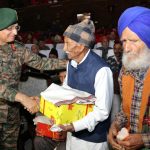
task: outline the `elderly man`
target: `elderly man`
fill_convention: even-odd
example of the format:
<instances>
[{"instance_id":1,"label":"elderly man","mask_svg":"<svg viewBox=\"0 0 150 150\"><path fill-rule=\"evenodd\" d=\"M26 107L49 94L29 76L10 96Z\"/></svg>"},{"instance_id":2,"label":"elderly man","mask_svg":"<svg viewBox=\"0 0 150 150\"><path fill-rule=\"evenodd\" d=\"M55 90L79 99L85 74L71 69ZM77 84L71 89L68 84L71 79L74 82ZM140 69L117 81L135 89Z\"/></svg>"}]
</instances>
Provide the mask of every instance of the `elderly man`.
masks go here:
<instances>
[{"instance_id":1,"label":"elderly man","mask_svg":"<svg viewBox=\"0 0 150 150\"><path fill-rule=\"evenodd\" d=\"M123 46L123 56L122 60L123 66L120 75L119 79L122 97L122 101L121 110L116 117L110 128L109 132L108 139L110 143L114 149L126 149L130 150L143 149L150 149L150 20L150 9L143 7L136 6L127 9L123 13L119 19L118 26L118 30ZM124 127L128 128L129 135L123 140L119 140L116 138L119 130Z\"/></svg>"},{"instance_id":2,"label":"elderly man","mask_svg":"<svg viewBox=\"0 0 150 150\"><path fill-rule=\"evenodd\" d=\"M77 24L69 26L64 33L64 50L67 54L70 61L68 64L66 78L64 84L68 85L72 88L87 92L93 95L95 95L96 99L94 107L92 112L88 113L85 117L80 120L76 121L71 124L65 126L61 125L60 126L64 131L68 131L66 149L69 150L107 150L108 148L107 139L106 135L110 124L110 116L109 118L112 103L113 91L113 82L112 73L110 69L107 65L102 58L101 58L90 49L94 43L95 37L94 35L95 29L93 22L88 19L86 19L81 22Z\"/></svg>"},{"instance_id":3,"label":"elderly man","mask_svg":"<svg viewBox=\"0 0 150 150\"><path fill-rule=\"evenodd\" d=\"M111 56L110 55L107 59L107 62L110 67L110 69L111 69L113 73L114 87L114 92L113 101L111 113L111 121L114 120L115 115L119 112L120 108L121 99L120 96L120 90L119 85L118 78L122 64L121 60L122 58L122 45L120 41L117 40L115 41L114 42L113 50L115 55Z\"/></svg>"},{"instance_id":4,"label":"elderly man","mask_svg":"<svg viewBox=\"0 0 150 150\"><path fill-rule=\"evenodd\" d=\"M37 102L36 103L37 98L30 97L18 91L18 85L21 72L21 67L24 63L32 67L40 70L49 69L64 68L66 63L65 61L61 61L56 59L42 59L37 55L33 53L28 49L23 46L24 45L14 40L20 28L17 22L18 20L17 13L15 10L8 8L0 8L0 117L0 149L3 150L16 150L17 148L17 141L19 130L20 122L19 111L19 107L21 103L29 112L34 113L38 111Z\"/></svg>"}]
</instances>

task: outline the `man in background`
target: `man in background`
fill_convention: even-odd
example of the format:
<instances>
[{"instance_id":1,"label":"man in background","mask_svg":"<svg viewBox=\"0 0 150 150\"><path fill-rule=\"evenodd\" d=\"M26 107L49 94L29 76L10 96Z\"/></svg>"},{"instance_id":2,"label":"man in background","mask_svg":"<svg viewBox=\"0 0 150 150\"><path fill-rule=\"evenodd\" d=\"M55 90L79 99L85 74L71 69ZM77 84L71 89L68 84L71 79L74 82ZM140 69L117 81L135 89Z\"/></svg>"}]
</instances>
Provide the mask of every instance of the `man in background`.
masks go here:
<instances>
[{"instance_id":1,"label":"man in background","mask_svg":"<svg viewBox=\"0 0 150 150\"><path fill-rule=\"evenodd\" d=\"M111 113L111 121L114 120L115 115L119 112L120 108L121 99L120 94L120 89L119 85L118 78L122 64L121 60L122 58L122 43L120 41L116 40L114 43L113 49L114 53L114 55L113 56L109 56L107 59L107 62L109 66L113 73L114 88L114 92L113 101Z\"/></svg>"},{"instance_id":2,"label":"man in background","mask_svg":"<svg viewBox=\"0 0 150 150\"><path fill-rule=\"evenodd\" d=\"M36 54L40 56L41 57L46 57L46 55L42 54L39 52L40 50L38 45L37 44L33 44L31 47L31 51Z\"/></svg>"},{"instance_id":3,"label":"man in background","mask_svg":"<svg viewBox=\"0 0 150 150\"><path fill-rule=\"evenodd\" d=\"M107 60L107 59L110 54L108 53L112 52L112 49L114 48L110 47L109 46L109 40L107 36L103 36L102 39L101 43L101 47L96 48L99 50L99 56L102 57L106 62Z\"/></svg>"}]
</instances>

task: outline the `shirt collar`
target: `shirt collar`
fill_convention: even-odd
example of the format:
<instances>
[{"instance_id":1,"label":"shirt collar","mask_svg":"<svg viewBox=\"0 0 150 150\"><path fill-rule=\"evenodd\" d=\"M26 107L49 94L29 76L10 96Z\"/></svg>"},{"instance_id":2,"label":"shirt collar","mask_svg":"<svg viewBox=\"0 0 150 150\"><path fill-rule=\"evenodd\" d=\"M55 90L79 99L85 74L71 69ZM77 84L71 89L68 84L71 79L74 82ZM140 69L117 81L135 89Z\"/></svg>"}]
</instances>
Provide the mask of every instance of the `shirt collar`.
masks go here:
<instances>
[{"instance_id":1,"label":"shirt collar","mask_svg":"<svg viewBox=\"0 0 150 150\"><path fill-rule=\"evenodd\" d=\"M87 57L90 51L90 48L84 57L79 64L74 60L71 60L71 65L75 68L77 69L77 66L83 62Z\"/></svg>"}]
</instances>

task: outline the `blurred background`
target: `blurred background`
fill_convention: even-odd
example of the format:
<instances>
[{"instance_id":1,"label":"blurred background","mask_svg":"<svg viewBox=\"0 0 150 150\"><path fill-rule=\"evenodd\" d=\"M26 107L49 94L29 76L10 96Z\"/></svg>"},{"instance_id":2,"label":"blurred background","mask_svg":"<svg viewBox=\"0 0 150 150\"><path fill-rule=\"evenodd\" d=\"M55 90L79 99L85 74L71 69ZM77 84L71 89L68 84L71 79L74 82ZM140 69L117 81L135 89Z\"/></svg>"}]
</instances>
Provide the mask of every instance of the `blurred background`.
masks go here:
<instances>
[{"instance_id":1,"label":"blurred background","mask_svg":"<svg viewBox=\"0 0 150 150\"><path fill-rule=\"evenodd\" d=\"M123 10L127 8L128 7L137 5L150 7L150 0L0 0L0 7L8 7L16 9L18 11L19 19L19 23L21 26L21 30L24 31L50 30L54 32L63 32L66 27L70 24L73 24L76 20L76 15L80 13L90 12L91 14L92 20L94 21L96 28L102 28L100 27L111 28L116 27L118 18Z\"/></svg>"}]
</instances>

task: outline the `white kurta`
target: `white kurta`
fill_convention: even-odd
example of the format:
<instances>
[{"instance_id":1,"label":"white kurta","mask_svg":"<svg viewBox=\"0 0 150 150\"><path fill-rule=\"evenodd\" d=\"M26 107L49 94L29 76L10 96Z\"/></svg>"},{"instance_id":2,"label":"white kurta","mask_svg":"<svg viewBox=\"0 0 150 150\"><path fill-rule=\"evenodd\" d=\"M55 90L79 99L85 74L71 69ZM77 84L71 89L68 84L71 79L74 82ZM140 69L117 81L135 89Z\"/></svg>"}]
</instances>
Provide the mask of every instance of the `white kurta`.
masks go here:
<instances>
[{"instance_id":1,"label":"white kurta","mask_svg":"<svg viewBox=\"0 0 150 150\"><path fill-rule=\"evenodd\" d=\"M73 125L75 129L75 132L80 131L86 129L90 132L92 132L95 128L95 127L98 123L103 121L107 119L109 115L111 109L113 96L113 79L111 70L107 67L102 67L97 73L95 77L95 82L94 84L96 101L94 107L93 111L89 113L83 118L77 121L73 122ZM67 150L74 150L78 149L85 150L106 150L108 149L107 142L99 143L95 143L82 140L72 136L69 133L67 139L67 144L66 146ZM72 63L73 67L77 67L77 65L74 60ZM89 52L87 54L81 62L82 63L86 58ZM64 82L64 84L67 84L67 75L66 78Z\"/></svg>"}]
</instances>

